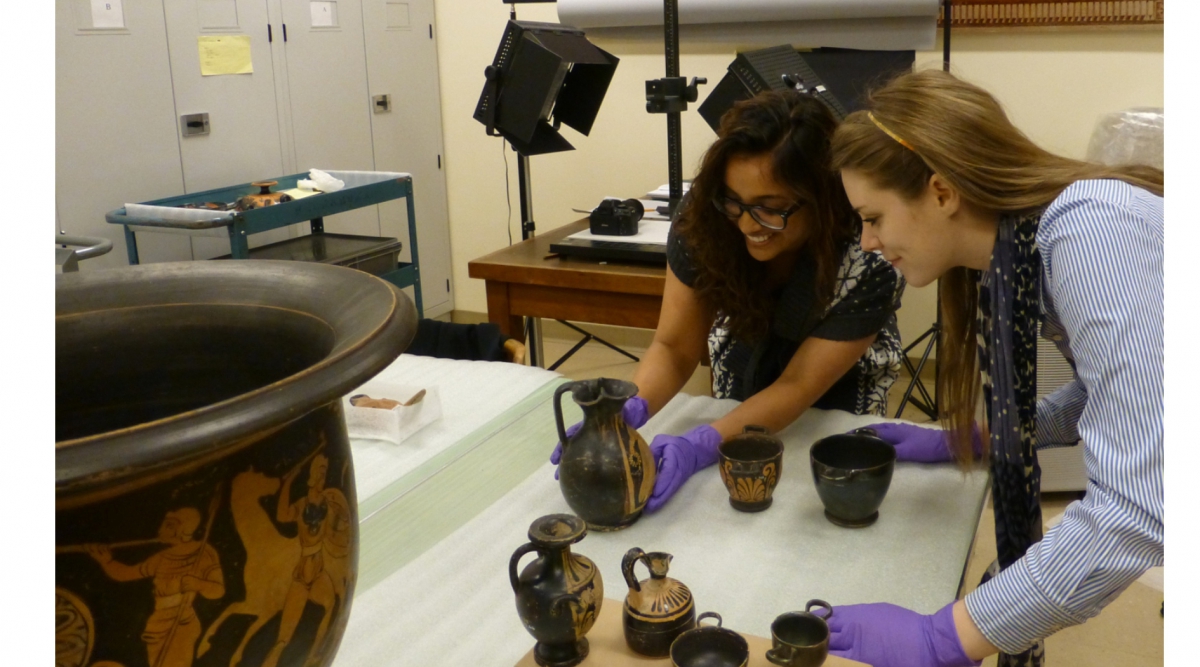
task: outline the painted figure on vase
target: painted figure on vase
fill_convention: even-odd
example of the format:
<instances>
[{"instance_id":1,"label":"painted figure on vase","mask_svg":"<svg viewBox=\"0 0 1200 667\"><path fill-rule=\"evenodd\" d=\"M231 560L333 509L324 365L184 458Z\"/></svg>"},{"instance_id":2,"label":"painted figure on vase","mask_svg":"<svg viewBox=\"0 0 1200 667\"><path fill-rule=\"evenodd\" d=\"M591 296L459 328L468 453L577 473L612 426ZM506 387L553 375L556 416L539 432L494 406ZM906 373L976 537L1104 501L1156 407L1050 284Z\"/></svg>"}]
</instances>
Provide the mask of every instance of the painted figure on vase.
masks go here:
<instances>
[{"instance_id":1,"label":"painted figure on vase","mask_svg":"<svg viewBox=\"0 0 1200 667\"><path fill-rule=\"evenodd\" d=\"M323 616L310 653L310 661L324 652L323 640L336 602L344 601L351 536L351 515L349 503L339 489L326 487L329 459L318 450L308 467L307 493L293 502L290 497L292 483L304 465L296 466L282 480L275 519L282 524L297 523L300 555L283 603L281 623L277 641L264 662L264 667L275 667L298 625L307 602L311 601L323 608Z\"/></svg>"},{"instance_id":2,"label":"painted figure on vase","mask_svg":"<svg viewBox=\"0 0 1200 667\"><path fill-rule=\"evenodd\" d=\"M208 534L196 538L202 519L200 512L191 506L167 511L158 532L157 539L168 546L135 566L115 560L109 545L87 544L86 551L101 567L107 576L116 581L124 582L153 578L154 610L147 620L141 638L145 645L150 667L191 667L195 646L201 634L200 622L191 604L197 594L207 599L217 599L225 595L225 584L218 553L207 542Z\"/></svg>"}]
</instances>

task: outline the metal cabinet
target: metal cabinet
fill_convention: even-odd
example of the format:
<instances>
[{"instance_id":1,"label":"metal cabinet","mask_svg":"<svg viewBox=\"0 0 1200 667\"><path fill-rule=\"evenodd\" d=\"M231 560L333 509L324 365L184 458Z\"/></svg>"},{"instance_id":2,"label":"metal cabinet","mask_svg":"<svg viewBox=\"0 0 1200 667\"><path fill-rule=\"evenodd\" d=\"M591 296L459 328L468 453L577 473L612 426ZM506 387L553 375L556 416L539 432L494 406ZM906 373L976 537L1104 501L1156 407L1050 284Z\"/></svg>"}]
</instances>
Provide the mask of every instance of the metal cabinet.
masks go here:
<instances>
[{"instance_id":1,"label":"metal cabinet","mask_svg":"<svg viewBox=\"0 0 1200 667\"><path fill-rule=\"evenodd\" d=\"M164 0L160 3L124 3L124 26L117 28L96 27L85 0L57 0L56 69L56 194L60 229L74 235L103 236L114 229L103 221L105 213L126 203L160 199L308 169L411 172L415 192L417 235L421 238L422 300L429 316L453 309L447 209L432 0L333 0ZM403 201L395 200L326 217L327 231L404 238L409 233L409 213ZM229 252L228 240L194 235L142 234L139 238L143 262L205 259ZM198 38L236 34L249 39L253 74L202 76ZM251 248L309 232L305 224L253 236ZM185 136L184 114L208 113L208 133ZM125 254L116 252L85 265L84 270L118 264ZM413 263L411 244L403 250L405 262ZM372 98L387 95L388 105L377 105Z\"/></svg>"}]
</instances>

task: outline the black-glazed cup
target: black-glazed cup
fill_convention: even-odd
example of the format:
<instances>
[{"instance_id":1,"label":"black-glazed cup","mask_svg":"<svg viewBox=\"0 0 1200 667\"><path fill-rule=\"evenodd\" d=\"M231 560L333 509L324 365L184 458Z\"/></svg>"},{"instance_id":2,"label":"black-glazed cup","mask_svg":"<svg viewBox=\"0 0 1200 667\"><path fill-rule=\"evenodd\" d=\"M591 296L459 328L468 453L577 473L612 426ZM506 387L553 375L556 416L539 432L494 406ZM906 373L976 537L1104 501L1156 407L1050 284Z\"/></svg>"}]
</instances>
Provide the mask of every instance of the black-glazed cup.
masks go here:
<instances>
[{"instance_id":1,"label":"black-glazed cup","mask_svg":"<svg viewBox=\"0 0 1200 667\"><path fill-rule=\"evenodd\" d=\"M772 494L780 478L783 450L783 444L781 440L773 436L762 426L747 425L741 434L721 444L719 448L719 471L729 493L729 503L735 509L745 512L758 512L769 508L773 501Z\"/></svg>"},{"instance_id":2,"label":"black-glazed cup","mask_svg":"<svg viewBox=\"0 0 1200 667\"><path fill-rule=\"evenodd\" d=\"M787 667L818 667L824 663L827 657L830 632L826 622L833 614L833 608L826 601L814 599L808 602L803 612L799 611L789 612L779 615L771 625L773 647L766 652L766 657L771 663ZM823 616L819 616L810 612L815 607L822 607L829 612Z\"/></svg>"},{"instance_id":3,"label":"black-glazed cup","mask_svg":"<svg viewBox=\"0 0 1200 667\"><path fill-rule=\"evenodd\" d=\"M878 510L888 490L895 466L896 456L894 447L877 436L871 429L861 428L849 434L839 434L820 439L809 449L814 482L825 509L825 515L831 522L844 527L864 527L873 524L878 519Z\"/></svg>"},{"instance_id":4,"label":"black-glazed cup","mask_svg":"<svg viewBox=\"0 0 1200 667\"><path fill-rule=\"evenodd\" d=\"M673 667L746 667L749 660L749 649L747 641L738 633L721 627L722 620L719 614L712 612L704 612L696 618L697 627L681 634L673 642L670 649L671 663ZM717 626L703 626L699 623L706 618L716 618Z\"/></svg>"}]
</instances>

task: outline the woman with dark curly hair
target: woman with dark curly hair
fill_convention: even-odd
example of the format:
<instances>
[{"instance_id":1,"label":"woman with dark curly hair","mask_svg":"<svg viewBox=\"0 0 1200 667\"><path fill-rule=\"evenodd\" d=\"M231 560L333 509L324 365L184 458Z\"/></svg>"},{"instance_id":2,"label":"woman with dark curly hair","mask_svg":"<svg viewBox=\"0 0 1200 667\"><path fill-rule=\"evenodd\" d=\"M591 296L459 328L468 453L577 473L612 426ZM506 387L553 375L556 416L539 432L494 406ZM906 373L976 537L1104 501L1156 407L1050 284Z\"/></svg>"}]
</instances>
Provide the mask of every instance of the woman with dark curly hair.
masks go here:
<instances>
[{"instance_id":1,"label":"woman with dark curly hair","mask_svg":"<svg viewBox=\"0 0 1200 667\"><path fill-rule=\"evenodd\" d=\"M638 428L680 391L708 350L712 364L714 397L743 401L725 417L677 436L662 434L650 446L660 470L646 511L657 511L697 471L716 462L718 445L752 423L781 431L810 407L883 415L887 391L899 372L901 350L895 316L904 282L882 257L859 248L857 219L829 162L830 139L838 122L822 102L810 96L790 91L764 93L737 105L723 117L718 138L708 149L668 240L668 269L659 326L634 378L640 393L626 404L625 418Z\"/></svg>"}]
</instances>

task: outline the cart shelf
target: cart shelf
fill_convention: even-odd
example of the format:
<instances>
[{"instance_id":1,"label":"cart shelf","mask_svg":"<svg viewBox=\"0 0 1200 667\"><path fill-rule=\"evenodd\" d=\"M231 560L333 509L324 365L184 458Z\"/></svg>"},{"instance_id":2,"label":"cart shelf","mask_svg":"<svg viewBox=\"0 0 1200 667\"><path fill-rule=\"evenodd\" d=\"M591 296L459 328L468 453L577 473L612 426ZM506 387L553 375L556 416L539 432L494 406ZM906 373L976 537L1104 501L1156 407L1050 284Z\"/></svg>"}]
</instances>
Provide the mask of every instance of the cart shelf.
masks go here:
<instances>
[{"instance_id":1,"label":"cart shelf","mask_svg":"<svg viewBox=\"0 0 1200 667\"><path fill-rule=\"evenodd\" d=\"M324 234L323 217L400 198L406 198L412 263L397 263L397 268L379 276L400 288L413 286L418 315L423 317L412 181L411 174L394 172L354 171L329 171L329 175L344 181L347 186L336 192L319 194L276 205L244 211L212 211L214 219L186 221L128 215L124 206L105 215L107 223L123 225L130 265L139 264L135 230L149 231L165 228L196 231L227 228L232 259L250 259L248 236L306 221L310 221L312 234ZM249 183L145 202L149 206L177 207L208 202L232 202L245 195L257 193L259 188ZM309 177L306 172L270 179L277 181L276 191L296 188L299 180Z\"/></svg>"}]
</instances>

